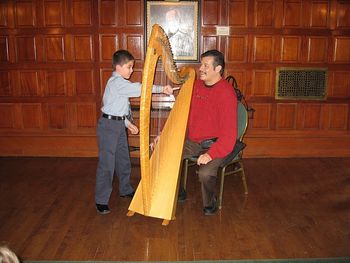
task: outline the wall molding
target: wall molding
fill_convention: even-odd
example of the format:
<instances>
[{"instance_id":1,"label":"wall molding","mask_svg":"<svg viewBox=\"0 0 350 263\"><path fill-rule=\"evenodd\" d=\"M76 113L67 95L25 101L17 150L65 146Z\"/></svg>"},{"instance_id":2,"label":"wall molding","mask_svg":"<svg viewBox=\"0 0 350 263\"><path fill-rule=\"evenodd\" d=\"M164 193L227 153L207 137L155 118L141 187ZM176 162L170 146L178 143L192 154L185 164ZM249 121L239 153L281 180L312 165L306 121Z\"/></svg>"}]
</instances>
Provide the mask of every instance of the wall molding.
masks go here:
<instances>
[{"instance_id":1,"label":"wall molding","mask_svg":"<svg viewBox=\"0 0 350 263\"><path fill-rule=\"evenodd\" d=\"M247 146L244 152L244 158L282 158L305 157L350 157L350 135L346 134L340 135L336 137L318 136L299 136L281 135L274 136L268 135L269 136L260 135L247 136L245 139ZM97 157L98 153L97 148L97 141L95 136L40 136L8 136L0 135L0 156L24 156L41 157L45 156L54 157ZM132 152L130 157L138 157L137 152Z\"/></svg>"}]
</instances>

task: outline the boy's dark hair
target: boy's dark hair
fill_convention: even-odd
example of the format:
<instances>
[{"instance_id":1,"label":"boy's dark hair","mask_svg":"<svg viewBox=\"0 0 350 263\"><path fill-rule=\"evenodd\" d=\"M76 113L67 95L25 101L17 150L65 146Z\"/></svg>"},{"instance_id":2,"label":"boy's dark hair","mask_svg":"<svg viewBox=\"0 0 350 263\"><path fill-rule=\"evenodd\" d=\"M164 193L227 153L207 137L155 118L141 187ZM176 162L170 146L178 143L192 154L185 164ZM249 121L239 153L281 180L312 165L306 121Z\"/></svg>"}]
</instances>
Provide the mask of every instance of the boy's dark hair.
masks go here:
<instances>
[{"instance_id":1,"label":"boy's dark hair","mask_svg":"<svg viewBox=\"0 0 350 263\"><path fill-rule=\"evenodd\" d=\"M116 65L120 65L121 66L130 61L135 60L131 53L126 50L117 50L113 55L112 61L113 67L114 69Z\"/></svg>"},{"instance_id":2,"label":"boy's dark hair","mask_svg":"<svg viewBox=\"0 0 350 263\"><path fill-rule=\"evenodd\" d=\"M223 75L225 67L224 54L217 50L210 50L208 51L207 51L202 54L201 53L201 58L206 57L213 57L214 59L214 60L213 64L214 68L219 65L222 67L220 73L222 75Z\"/></svg>"}]
</instances>

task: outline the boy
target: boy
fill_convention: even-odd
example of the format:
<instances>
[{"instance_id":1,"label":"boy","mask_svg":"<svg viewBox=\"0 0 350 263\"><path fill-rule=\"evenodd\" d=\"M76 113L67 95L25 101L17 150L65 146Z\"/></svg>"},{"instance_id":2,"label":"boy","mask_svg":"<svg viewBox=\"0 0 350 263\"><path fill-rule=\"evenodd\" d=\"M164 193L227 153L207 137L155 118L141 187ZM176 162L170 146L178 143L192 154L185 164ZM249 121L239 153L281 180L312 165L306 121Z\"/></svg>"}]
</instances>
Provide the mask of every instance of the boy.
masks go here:
<instances>
[{"instance_id":1,"label":"boy","mask_svg":"<svg viewBox=\"0 0 350 263\"><path fill-rule=\"evenodd\" d=\"M110 211L108 204L112 189L113 176L115 170L119 180L119 191L120 197L128 198L132 198L134 194L134 190L130 183L131 166L127 139L126 126L132 134L138 134L138 128L127 118L130 112L130 108L129 97L139 97L141 94L141 83L132 83L128 80L133 72L134 58L127 50L119 50L113 54L112 60L114 71L111 76L106 85L103 97L102 114L98 121L97 128L97 132L99 151L99 159L96 176L96 185L95 200L97 212L101 214L108 214ZM153 93L164 93L170 95L174 92L170 85L163 86L159 86L153 85Z\"/></svg>"}]
</instances>

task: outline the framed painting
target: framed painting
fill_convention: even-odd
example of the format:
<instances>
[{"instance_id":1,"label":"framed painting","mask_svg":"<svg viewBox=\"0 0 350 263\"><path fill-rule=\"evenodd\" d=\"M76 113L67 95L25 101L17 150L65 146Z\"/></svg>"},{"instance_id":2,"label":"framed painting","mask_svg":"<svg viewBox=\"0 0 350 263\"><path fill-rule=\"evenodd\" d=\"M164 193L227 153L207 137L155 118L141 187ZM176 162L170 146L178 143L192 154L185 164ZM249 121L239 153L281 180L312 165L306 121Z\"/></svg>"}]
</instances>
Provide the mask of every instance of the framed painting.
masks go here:
<instances>
[{"instance_id":1,"label":"framed painting","mask_svg":"<svg viewBox=\"0 0 350 263\"><path fill-rule=\"evenodd\" d=\"M164 30L168 37L172 50L175 61L198 61L198 22L199 18L198 11L198 1L174 1L170 2L164 1L147 1L146 14L146 39L148 43L152 27L155 24L159 24Z\"/></svg>"}]
</instances>

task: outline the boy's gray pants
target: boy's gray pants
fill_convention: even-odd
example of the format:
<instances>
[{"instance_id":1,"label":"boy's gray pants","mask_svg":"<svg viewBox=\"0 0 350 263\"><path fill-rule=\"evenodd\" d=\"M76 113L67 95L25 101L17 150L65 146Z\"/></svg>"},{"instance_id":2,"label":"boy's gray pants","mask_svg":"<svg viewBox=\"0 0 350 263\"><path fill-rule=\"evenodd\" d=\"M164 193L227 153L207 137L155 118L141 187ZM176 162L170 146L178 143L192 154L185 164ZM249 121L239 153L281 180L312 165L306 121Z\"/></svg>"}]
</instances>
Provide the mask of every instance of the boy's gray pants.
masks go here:
<instances>
[{"instance_id":1,"label":"boy's gray pants","mask_svg":"<svg viewBox=\"0 0 350 263\"><path fill-rule=\"evenodd\" d=\"M126 195L134 191L134 190L130 183L131 165L130 161L126 129L123 120L111 120L101 117L100 116L97 126L97 132L99 152L99 159L97 168L96 179L95 200L97 204L108 204L112 190L113 177L115 172L119 180L119 195Z\"/></svg>"}]
</instances>

